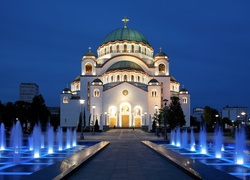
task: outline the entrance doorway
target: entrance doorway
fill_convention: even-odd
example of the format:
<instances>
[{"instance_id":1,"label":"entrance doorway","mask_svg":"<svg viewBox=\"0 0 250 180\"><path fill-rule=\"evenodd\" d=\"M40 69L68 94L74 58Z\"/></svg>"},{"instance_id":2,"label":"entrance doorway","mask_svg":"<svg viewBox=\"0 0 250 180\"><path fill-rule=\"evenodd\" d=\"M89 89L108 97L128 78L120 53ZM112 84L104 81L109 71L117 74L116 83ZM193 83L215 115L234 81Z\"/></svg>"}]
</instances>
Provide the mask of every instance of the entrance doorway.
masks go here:
<instances>
[{"instance_id":1,"label":"entrance doorway","mask_svg":"<svg viewBox=\"0 0 250 180\"><path fill-rule=\"evenodd\" d=\"M114 128L112 127L116 126L116 118L110 118L109 127Z\"/></svg>"},{"instance_id":2,"label":"entrance doorway","mask_svg":"<svg viewBox=\"0 0 250 180\"><path fill-rule=\"evenodd\" d=\"M122 127L129 127L129 115L122 115Z\"/></svg>"}]
</instances>

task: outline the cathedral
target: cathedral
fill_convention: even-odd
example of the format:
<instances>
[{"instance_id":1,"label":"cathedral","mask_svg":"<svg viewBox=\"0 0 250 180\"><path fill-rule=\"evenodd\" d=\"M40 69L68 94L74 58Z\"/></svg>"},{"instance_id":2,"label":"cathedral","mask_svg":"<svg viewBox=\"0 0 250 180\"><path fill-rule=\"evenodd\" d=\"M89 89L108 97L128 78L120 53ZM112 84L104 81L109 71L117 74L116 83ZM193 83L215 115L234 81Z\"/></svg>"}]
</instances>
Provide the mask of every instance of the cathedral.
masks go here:
<instances>
[{"instance_id":1,"label":"cathedral","mask_svg":"<svg viewBox=\"0 0 250 180\"><path fill-rule=\"evenodd\" d=\"M97 121L101 131L105 128L116 128L114 127L126 128L133 127L138 128L151 129L154 114L165 105L170 103L171 96L178 96L180 100L181 106L184 113L187 127L190 127L190 95L184 87L180 89L180 84L170 73L170 62L168 56L160 49L156 54L145 36L138 31L127 26L128 21L127 17L122 19L124 26L121 28L115 29L108 34L97 49L97 55L89 48L88 52L82 56L81 63L81 72L70 84L70 88L66 87L60 94L60 127L77 127L81 122L81 126L88 127L92 127Z\"/></svg>"}]
</instances>

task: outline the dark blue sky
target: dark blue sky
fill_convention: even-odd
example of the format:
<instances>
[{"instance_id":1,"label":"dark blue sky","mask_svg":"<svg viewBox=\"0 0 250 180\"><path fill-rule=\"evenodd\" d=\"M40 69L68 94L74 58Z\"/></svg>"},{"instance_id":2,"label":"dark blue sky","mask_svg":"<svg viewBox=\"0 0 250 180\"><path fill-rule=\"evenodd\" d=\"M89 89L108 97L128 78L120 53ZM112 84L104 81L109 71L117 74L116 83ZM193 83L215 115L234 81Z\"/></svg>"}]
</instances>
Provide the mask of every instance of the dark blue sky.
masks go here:
<instances>
[{"instance_id":1,"label":"dark blue sky","mask_svg":"<svg viewBox=\"0 0 250 180\"><path fill-rule=\"evenodd\" d=\"M172 1L162 0L132 1L102 0L90 1L76 0L70 1L63 0L57 1L45 0L41 1L33 0L0 0L0 100L4 103L9 101L14 102L18 99L18 90L20 82L33 82L38 84L47 106L59 106L59 99L60 93L80 72L80 66L81 56L87 52L90 45L94 53L108 33L117 28L123 27L122 19L125 15L130 19L128 26L141 32L148 40L157 54L160 46L170 59L170 72L191 94L191 108L208 105L219 110L226 105L233 106L245 106L250 107L250 87L249 82L250 76L249 72L250 62L250 0L211 0L206 2L197 0L180 0Z\"/></svg>"}]
</instances>

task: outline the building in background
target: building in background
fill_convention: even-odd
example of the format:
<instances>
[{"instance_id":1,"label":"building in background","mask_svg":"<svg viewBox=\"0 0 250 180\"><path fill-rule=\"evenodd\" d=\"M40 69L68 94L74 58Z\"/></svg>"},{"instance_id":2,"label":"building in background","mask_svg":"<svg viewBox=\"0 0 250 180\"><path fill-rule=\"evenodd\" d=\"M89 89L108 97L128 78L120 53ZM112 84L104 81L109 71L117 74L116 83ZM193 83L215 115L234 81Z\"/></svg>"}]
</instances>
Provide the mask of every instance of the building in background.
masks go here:
<instances>
[{"instance_id":1,"label":"building in background","mask_svg":"<svg viewBox=\"0 0 250 180\"><path fill-rule=\"evenodd\" d=\"M39 86L37 84L33 83L21 83L19 86L19 100L22 101L28 102L30 103L32 102L34 97L39 95Z\"/></svg>"},{"instance_id":2,"label":"building in background","mask_svg":"<svg viewBox=\"0 0 250 180\"><path fill-rule=\"evenodd\" d=\"M227 106L222 109L222 115L221 113L222 119L226 117L227 118L228 118L233 122L239 122L243 124L248 124L248 108L246 107L231 107Z\"/></svg>"},{"instance_id":3,"label":"building in background","mask_svg":"<svg viewBox=\"0 0 250 180\"><path fill-rule=\"evenodd\" d=\"M110 32L104 39L97 50L97 56L92 52L90 47L88 52L82 56L81 65L81 73L70 83L71 87L63 90L60 96L60 127L75 127L83 120L83 126L93 126L97 120L101 130L104 126L115 127L121 127L125 128L132 127L146 127L150 130L152 126L152 118L156 112L164 106L163 100L167 99L169 104L172 96L176 96L180 98L181 106L185 116L186 126L190 126L190 94L186 88L180 88L180 84L170 73L170 64L168 56L160 49L159 53L154 54L154 50L145 36L138 31L127 27L128 18L123 18L124 26ZM81 111L82 118L78 118ZM162 38L160 36L155 38Z\"/></svg>"},{"instance_id":4,"label":"building in background","mask_svg":"<svg viewBox=\"0 0 250 180\"><path fill-rule=\"evenodd\" d=\"M193 115L192 115L195 119L197 122L202 122L203 118L202 120L202 116L204 112L204 108L198 107L196 108L194 108L193 111Z\"/></svg>"}]
</instances>

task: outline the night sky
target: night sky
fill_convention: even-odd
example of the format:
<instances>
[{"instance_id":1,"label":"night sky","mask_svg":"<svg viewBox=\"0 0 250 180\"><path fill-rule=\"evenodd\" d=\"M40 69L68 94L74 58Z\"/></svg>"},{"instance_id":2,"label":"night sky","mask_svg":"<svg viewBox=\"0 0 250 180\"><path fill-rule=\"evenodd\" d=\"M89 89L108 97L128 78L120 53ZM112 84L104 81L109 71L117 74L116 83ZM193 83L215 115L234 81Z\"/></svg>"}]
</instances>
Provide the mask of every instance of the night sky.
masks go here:
<instances>
[{"instance_id":1,"label":"night sky","mask_svg":"<svg viewBox=\"0 0 250 180\"><path fill-rule=\"evenodd\" d=\"M249 71L250 63L250 0L212 0L208 1L190 0L178 0L174 1L160 0L150 0L144 1L128 0L124 1L108 0L85 1L81 0L62 0L58 1L44 0L39 1L35 0L0 0L0 99L2 103L15 102L19 97L19 84L23 82L37 83L47 106L59 106L59 99L61 91L80 74L81 57L88 51L88 47L92 47L92 51L97 54L96 50L108 33L115 29L123 27L121 19L125 16L130 19L126 26L137 30L144 35L155 50L155 54L159 52L159 48L162 47L162 51L168 55L170 60L170 73L191 93L191 108L209 106L219 110L226 106L241 106L250 107L250 87L249 83L250 75Z\"/></svg>"}]
</instances>

